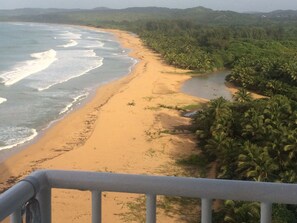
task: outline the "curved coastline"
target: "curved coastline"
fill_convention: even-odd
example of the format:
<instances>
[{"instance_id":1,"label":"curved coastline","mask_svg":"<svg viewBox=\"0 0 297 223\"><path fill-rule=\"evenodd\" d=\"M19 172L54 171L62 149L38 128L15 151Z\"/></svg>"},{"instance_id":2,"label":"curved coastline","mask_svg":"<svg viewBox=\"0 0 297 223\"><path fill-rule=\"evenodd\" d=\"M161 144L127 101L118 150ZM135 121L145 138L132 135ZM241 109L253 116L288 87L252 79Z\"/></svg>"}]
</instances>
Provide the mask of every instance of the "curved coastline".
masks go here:
<instances>
[{"instance_id":1,"label":"curved coastline","mask_svg":"<svg viewBox=\"0 0 297 223\"><path fill-rule=\"evenodd\" d=\"M196 103L204 100L181 93L180 89L183 82L192 77L181 74L187 72L169 66L163 63L157 54L144 47L140 39L136 36L124 31L114 30L103 30L114 34L124 48L131 49L130 56L139 61L132 70L130 74L122 78L99 88L95 96L81 108L70 113L50 128L34 143L6 160L0 164L0 188L5 189L35 169L64 169L98 171L106 171L141 174L170 174L167 169L161 170L164 166L172 162L172 157L178 154L182 154L195 150L196 144L193 136L186 134L173 135L167 134L161 134L162 130L172 130L176 126L189 124L189 119L181 117L177 111L164 108L160 108L160 104L171 106L181 106ZM79 222L83 220L74 220L75 216L83 215L87 218L88 208L82 208L87 201L83 201L85 196L75 192L79 205L64 196L68 193L62 192L54 192L55 197L59 197L58 201L53 201L54 214L53 219L58 219L60 215L69 211L68 205L62 205L59 199L63 199L62 203L70 201L72 207L68 222ZM109 222L115 222L120 218L113 213L123 212L121 205L117 204L116 200L126 200L128 195L109 195L105 197L108 207L115 212L104 213L104 217ZM86 27L90 29L99 29Z\"/></svg>"}]
</instances>

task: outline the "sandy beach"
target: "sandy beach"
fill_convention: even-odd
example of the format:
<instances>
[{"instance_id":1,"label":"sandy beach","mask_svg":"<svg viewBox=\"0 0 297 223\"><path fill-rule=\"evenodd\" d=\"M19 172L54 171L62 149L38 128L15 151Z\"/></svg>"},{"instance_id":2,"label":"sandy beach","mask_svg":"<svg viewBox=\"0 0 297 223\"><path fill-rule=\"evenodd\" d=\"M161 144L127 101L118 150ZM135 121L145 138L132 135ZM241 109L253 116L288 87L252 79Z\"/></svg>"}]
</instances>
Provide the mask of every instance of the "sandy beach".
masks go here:
<instances>
[{"instance_id":1,"label":"sandy beach","mask_svg":"<svg viewBox=\"0 0 297 223\"><path fill-rule=\"evenodd\" d=\"M111 30L105 30L114 34L123 47L131 49L130 55L140 61L129 75L99 88L93 99L81 108L71 113L53 126L33 144L0 164L0 189L3 190L37 169L52 169L75 170L141 174L166 175L182 175L182 172L175 163L176 158L197 150L194 136L184 129L189 125L190 119L181 117L175 108L205 101L200 99L186 95L180 92L181 84L191 77L186 75L186 71L171 67L162 62L159 56L145 47L137 36L123 31ZM90 193L58 190L53 190L53 222L85 222L90 221L91 210ZM133 201L135 196L129 195L105 193L103 199L103 222L142 222L125 215L128 210L127 201ZM161 213L158 217L158 222L174 222L167 216Z\"/></svg>"}]
</instances>

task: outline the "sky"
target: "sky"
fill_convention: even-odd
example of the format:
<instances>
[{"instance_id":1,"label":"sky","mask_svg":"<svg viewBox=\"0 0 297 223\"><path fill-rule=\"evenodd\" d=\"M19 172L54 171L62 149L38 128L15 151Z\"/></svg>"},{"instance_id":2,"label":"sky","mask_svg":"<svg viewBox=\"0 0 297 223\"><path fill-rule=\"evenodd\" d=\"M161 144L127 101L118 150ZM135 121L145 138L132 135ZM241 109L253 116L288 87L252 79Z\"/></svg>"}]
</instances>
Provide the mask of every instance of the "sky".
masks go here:
<instances>
[{"instance_id":1,"label":"sky","mask_svg":"<svg viewBox=\"0 0 297 223\"><path fill-rule=\"evenodd\" d=\"M240 12L250 12L259 11L264 12L276 10L281 9L290 9L297 10L297 0L0 0L0 9L30 8L74 8L89 9L97 7L122 8L133 7L140 7L153 6L173 8L189 8L193 7L202 6L213 9L218 10L230 10Z\"/></svg>"}]
</instances>

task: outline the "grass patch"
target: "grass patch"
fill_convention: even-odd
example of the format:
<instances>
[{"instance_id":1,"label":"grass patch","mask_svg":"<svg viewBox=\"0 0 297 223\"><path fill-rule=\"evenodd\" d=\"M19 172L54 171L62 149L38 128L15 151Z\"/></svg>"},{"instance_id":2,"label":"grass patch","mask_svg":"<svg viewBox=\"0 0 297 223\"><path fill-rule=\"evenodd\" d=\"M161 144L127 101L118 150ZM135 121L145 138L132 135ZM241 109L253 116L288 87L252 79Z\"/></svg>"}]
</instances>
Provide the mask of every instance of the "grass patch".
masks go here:
<instances>
[{"instance_id":1,"label":"grass patch","mask_svg":"<svg viewBox=\"0 0 297 223\"><path fill-rule=\"evenodd\" d=\"M148 140L151 141L155 139L160 138L160 133L158 132L153 131L149 130L146 130L144 131L146 136L147 136Z\"/></svg>"},{"instance_id":2,"label":"grass patch","mask_svg":"<svg viewBox=\"0 0 297 223\"><path fill-rule=\"evenodd\" d=\"M144 108L146 110L157 111L161 109L158 107L148 106Z\"/></svg>"},{"instance_id":3,"label":"grass patch","mask_svg":"<svg viewBox=\"0 0 297 223\"><path fill-rule=\"evenodd\" d=\"M148 97L143 97L143 99L150 102L150 101L154 99L154 97L150 96L146 96Z\"/></svg>"},{"instance_id":4,"label":"grass patch","mask_svg":"<svg viewBox=\"0 0 297 223\"><path fill-rule=\"evenodd\" d=\"M135 106L137 104L133 101L135 100L132 101L127 103L128 106Z\"/></svg>"},{"instance_id":5,"label":"grass patch","mask_svg":"<svg viewBox=\"0 0 297 223\"><path fill-rule=\"evenodd\" d=\"M200 201L199 199L187 198L175 197L161 196L157 196L157 215L161 213L166 215L168 217L183 222L191 223L195 223L199 222L199 217L200 213L199 209ZM122 222L132 222L145 223L146 221L145 217L146 213L146 196L139 196L139 197L134 199L134 200L124 204L128 209L125 213L117 214L121 219Z\"/></svg>"},{"instance_id":6,"label":"grass patch","mask_svg":"<svg viewBox=\"0 0 297 223\"><path fill-rule=\"evenodd\" d=\"M197 110L202 108L202 105L197 103L198 104L190 104L182 107L183 111L184 110L190 111L189 110L191 111L192 110Z\"/></svg>"},{"instance_id":7,"label":"grass patch","mask_svg":"<svg viewBox=\"0 0 297 223\"><path fill-rule=\"evenodd\" d=\"M177 165L181 165L188 169L189 172L196 172L196 170L198 170L200 177L206 177L208 172L209 172L209 163L208 159L204 156L200 154L198 155L191 155L187 157L176 160ZM193 171L189 170L191 169L195 170Z\"/></svg>"},{"instance_id":8,"label":"grass patch","mask_svg":"<svg viewBox=\"0 0 297 223\"><path fill-rule=\"evenodd\" d=\"M160 106L158 107L163 108L171 110L182 111L186 111L184 109L177 106L172 106L161 104L158 105Z\"/></svg>"},{"instance_id":9,"label":"grass patch","mask_svg":"<svg viewBox=\"0 0 297 223\"><path fill-rule=\"evenodd\" d=\"M170 135L168 134L172 135L177 134L176 130L171 130L163 129L165 130L158 129L160 130L151 131L153 130L145 130L144 132L147 137L150 141L156 139L161 138L163 133L163 135L165 134Z\"/></svg>"},{"instance_id":10,"label":"grass patch","mask_svg":"<svg viewBox=\"0 0 297 223\"><path fill-rule=\"evenodd\" d=\"M162 134L173 134L176 132L169 130L160 130L159 133Z\"/></svg>"},{"instance_id":11,"label":"grass patch","mask_svg":"<svg viewBox=\"0 0 297 223\"><path fill-rule=\"evenodd\" d=\"M124 204L125 205L127 206L128 211L124 213L118 214L117 214L121 219L122 222L132 222L145 223L146 221L146 200L145 196L139 196L138 198L134 199L134 200Z\"/></svg>"},{"instance_id":12,"label":"grass patch","mask_svg":"<svg viewBox=\"0 0 297 223\"><path fill-rule=\"evenodd\" d=\"M147 156L151 158L155 157L157 154L156 155L156 150L155 150L151 148L149 149L145 152L145 156Z\"/></svg>"},{"instance_id":13,"label":"grass patch","mask_svg":"<svg viewBox=\"0 0 297 223\"><path fill-rule=\"evenodd\" d=\"M179 197L160 196L159 203L158 201L157 207L163 211L165 215L169 217L176 218L178 221L190 223L195 223L200 222L199 219L200 213L199 209L200 203L200 199L191 198Z\"/></svg>"},{"instance_id":14,"label":"grass patch","mask_svg":"<svg viewBox=\"0 0 297 223\"><path fill-rule=\"evenodd\" d=\"M186 73L187 74L199 76L205 75L205 73L202 73L198 70L191 70Z\"/></svg>"}]
</instances>

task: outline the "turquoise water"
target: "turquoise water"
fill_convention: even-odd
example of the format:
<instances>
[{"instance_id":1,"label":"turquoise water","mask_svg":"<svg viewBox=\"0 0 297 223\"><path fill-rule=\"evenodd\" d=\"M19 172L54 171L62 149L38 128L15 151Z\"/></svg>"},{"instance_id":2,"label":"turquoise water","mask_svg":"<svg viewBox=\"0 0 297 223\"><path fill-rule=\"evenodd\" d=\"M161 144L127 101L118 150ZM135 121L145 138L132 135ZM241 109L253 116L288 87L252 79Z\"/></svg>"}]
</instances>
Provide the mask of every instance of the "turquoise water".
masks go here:
<instances>
[{"instance_id":1,"label":"turquoise water","mask_svg":"<svg viewBox=\"0 0 297 223\"><path fill-rule=\"evenodd\" d=\"M111 34L104 32L99 32L91 30L63 25L54 25L27 23L0 23L0 146L0 150L7 150L23 144L33 139L53 122L72 110L89 97L92 92L101 85L105 83L123 76L130 72L136 61L127 55L127 49L123 49Z\"/></svg>"},{"instance_id":2,"label":"turquoise water","mask_svg":"<svg viewBox=\"0 0 297 223\"><path fill-rule=\"evenodd\" d=\"M194 77L185 82L182 88L182 91L187 94L199 97L210 100L213 99L220 97L224 97L225 99L230 100L232 99L232 95L228 89L225 84L225 80L226 76L231 72L228 71L223 71L221 72L217 72Z\"/></svg>"}]
</instances>

